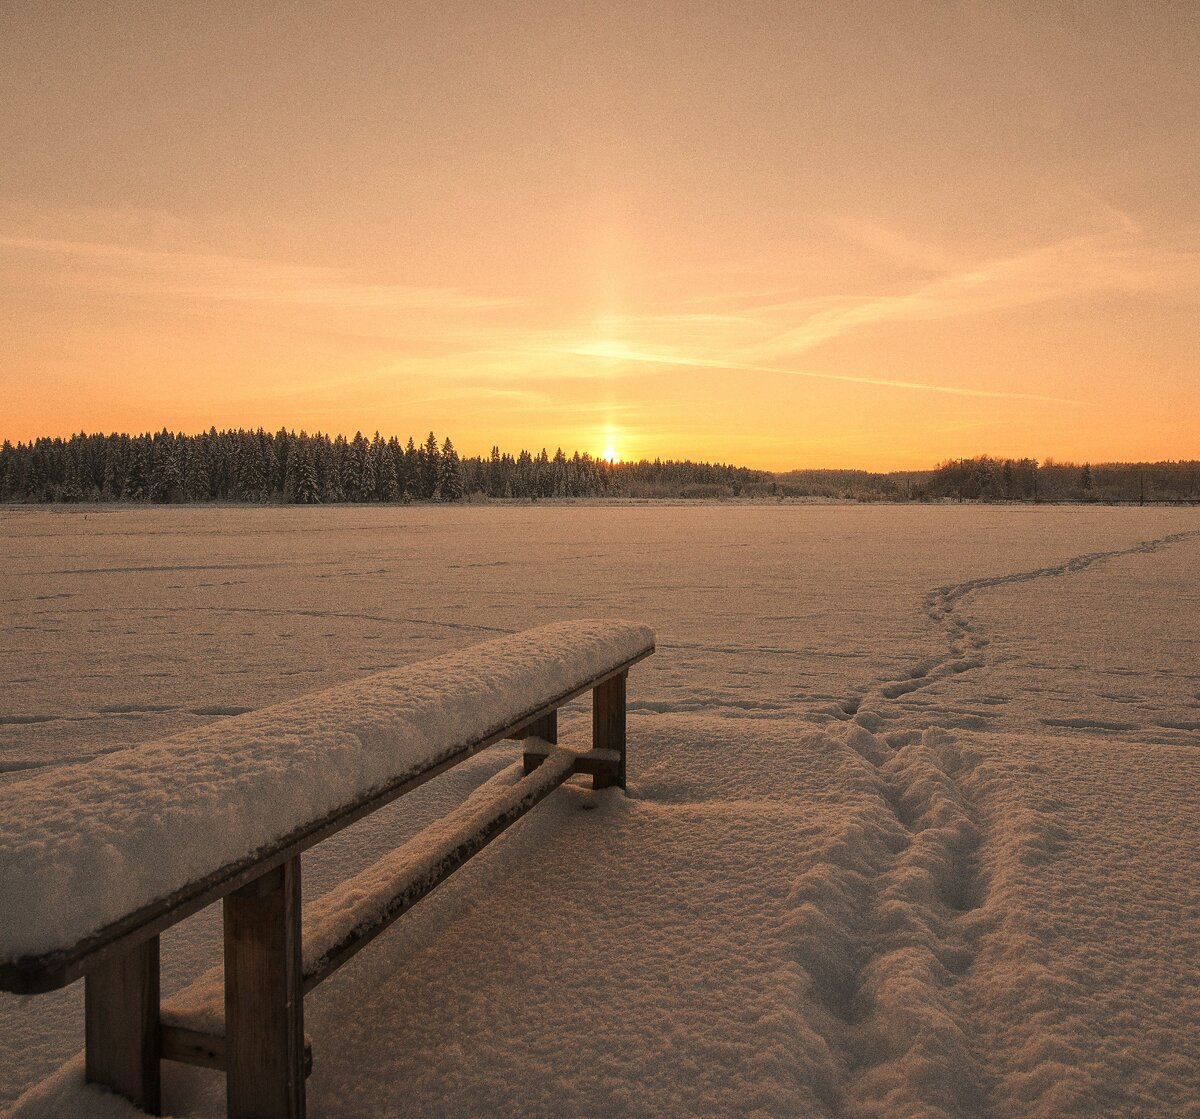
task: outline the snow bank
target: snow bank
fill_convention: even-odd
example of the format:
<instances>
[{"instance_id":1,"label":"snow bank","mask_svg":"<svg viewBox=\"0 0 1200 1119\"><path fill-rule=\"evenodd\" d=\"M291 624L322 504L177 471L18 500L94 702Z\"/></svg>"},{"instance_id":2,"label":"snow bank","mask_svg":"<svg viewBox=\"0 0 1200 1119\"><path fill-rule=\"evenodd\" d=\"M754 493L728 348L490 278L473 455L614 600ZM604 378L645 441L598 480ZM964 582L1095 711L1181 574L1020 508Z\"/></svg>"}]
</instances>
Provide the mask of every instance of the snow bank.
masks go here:
<instances>
[{"instance_id":1,"label":"snow bank","mask_svg":"<svg viewBox=\"0 0 1200 1119\"><path fill-rule=\"evenodd\" d=\"M86 1117L90 1119L137 1119L145 1113L125 1099L97 1086L85 1083L84 1053L79 1053L52 1075L23 1094L5 1114L6 1119L61 1119L68 1116Z\"/></svg>"},{"instance_id":2,"label":"snow bank","mask_svg":"<svg viewBox=\"0 0 1200 1119\"><path fill-rule=\"evenodd\" d=\"M579 621L554 624L368 678L77 765L60 767L25 780L0 822L0 961L63 949L134 910L277 842L280 838L356 802L400 776L421 771L511 723L552 698L567 693L653 646L654 633L646 627L612 621Z\"/></svg>"}]
</instances>

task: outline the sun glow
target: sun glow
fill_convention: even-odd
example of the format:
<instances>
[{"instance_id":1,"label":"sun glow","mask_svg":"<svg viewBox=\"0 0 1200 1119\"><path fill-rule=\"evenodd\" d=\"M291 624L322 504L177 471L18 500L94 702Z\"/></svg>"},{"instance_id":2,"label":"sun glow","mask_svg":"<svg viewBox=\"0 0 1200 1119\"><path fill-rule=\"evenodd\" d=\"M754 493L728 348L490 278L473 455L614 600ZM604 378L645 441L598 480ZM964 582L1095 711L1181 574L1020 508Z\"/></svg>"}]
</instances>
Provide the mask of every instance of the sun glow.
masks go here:
<instances>
[{"instance_id":1,"label":"sun glow","mask_svg":"<svg viewBox=\"0 0 1200 1119\"><path fill-rule=\"evenodd\" d=\"M621 341L609 338L603 338L584 342L569 348L568 352L577 355L617 361L628 359L631 355L629 348Z\"/></svg>"},{"instance_id":2,"label":"sun glow","mask_svg":"<svg viewBox=\"0 0 1200 1119\"><path fill-rule=\"evenodd\" d=\"M620 462L620 458L612 443L608 443L603 452L602 457L607 463L614 464Z\"/></svg>"}]
</instances>

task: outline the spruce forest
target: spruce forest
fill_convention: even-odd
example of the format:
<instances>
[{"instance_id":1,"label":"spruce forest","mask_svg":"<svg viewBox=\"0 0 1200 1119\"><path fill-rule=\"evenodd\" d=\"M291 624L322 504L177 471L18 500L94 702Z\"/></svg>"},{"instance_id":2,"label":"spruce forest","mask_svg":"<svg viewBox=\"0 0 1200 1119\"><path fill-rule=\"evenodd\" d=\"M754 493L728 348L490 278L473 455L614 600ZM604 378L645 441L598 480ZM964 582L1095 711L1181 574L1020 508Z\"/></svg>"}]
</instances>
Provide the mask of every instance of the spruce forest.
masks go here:
<instances>
[{"instance_id":1,"label":"spruce forest","mask_svg":"<svg viewBox=\"0 0 1200 1119\"><path fill-rule=\"evenodd\" d=\"M621 496L721 496L740 493L749 483L770 483L770 473L729 466L686 462L612 463L583 454L520 451L515 457L494 447L490 457L460 459L449 436L440 442L432 431L419 446L411 437L403 445L397 437L334 436L280 431L213 430L192 437L165 431L152 434L77 434L68 439L44 438L0 447L0 500L12 502L226 502L311 504L353 502L459 502L470 496L522 499Z\"/></svg>"},{"instance_id":2,"label":"spruce forest","mask_svg":"<svg viewBox=\"0 0 1200 1119\"><path fill-rule=\"evenodd\" d=\"M356 433L353 438L279 430L211 430L193 437L164 431L141 434L85 434L0 444L0 502L292 503L297 504L451 502L491 499L650 498L694 499L807 497L867 501L970 501L1154 503L1200 503L1200 461L1080 464L984 456L949 460L932 470L879 473L859 470L813 469L778 473L718 463L664 460L613 463L577 452L505 453L495 446L488 457L460 458L449 436L440 442L432 431L422 443Z\"/></svg>"}]
</instances>

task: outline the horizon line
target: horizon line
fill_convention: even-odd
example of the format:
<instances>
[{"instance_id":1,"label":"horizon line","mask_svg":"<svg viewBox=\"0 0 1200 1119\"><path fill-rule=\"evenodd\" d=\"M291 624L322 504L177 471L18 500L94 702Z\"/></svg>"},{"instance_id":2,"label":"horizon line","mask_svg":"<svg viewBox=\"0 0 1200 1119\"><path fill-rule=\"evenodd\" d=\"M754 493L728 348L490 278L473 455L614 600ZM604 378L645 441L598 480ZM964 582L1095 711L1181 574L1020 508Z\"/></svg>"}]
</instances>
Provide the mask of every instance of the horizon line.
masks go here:
<instances>
[{"instance_id":1,"label":"horizon line","mask_svg":"<svg viewBox=\"0 0 1200 1119\"><path fill-rule=\"evenodd\" d=\"M546 452L553 459L560 450L568 459L576 456L615 467L628 467L658 463L688 463L705 466L719 466L770 475L784 475L796 473L860 473L879 476L928 473L954 463L988 460L999 464L1032 462L1036 468L1063 467L1115 467L1200 464L1200 453L1193 457L1123 458L1088 457L1079 459L1072 457L994 454L986 451L973 454L939 456L928 465L873 468L862 466L791 466L776 468L744 464L731 458L664 455L608 458L604 455L576 447L568 451L564 444L542 443L538 450L536 443L516 451L504 450L498 442L491 445L516 460L525 451L535 458ZM0 447L32 446L40 440L68 442L78 438L154 438L166 432L172 438L199 439L215 431L218 435L241 434L276 436L283 431L291 438L321 438L334 442L340 438L352 443L359 435L369 443L377 436L388 444L394 438L404 446L410 439L418 452L423 450L427 436L419 440L411 433L403 437L395 433L386 435L377 427L371 435L359 427L353 435L333 430L258 426L220 427L211 424L202 430L191 432L164 427L139 431L115 430L73 431L66 435L48 434L26 437L0 436ZM488 460L492 450L466 452L455 446L455 453L462 459ZM445 434L437 439L439 447L448 439L454 445L453 436Z\"/></svg>"}]
</instances>

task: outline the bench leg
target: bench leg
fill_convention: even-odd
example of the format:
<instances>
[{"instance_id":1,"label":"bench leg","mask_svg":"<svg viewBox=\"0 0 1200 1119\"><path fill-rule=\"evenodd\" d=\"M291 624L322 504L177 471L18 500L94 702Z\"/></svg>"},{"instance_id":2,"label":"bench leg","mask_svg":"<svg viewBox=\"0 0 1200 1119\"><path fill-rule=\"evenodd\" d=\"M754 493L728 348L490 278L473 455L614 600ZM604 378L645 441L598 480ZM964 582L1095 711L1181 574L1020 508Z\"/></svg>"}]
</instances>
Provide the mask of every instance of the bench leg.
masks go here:
<instances>
[{"instance_id":1,"label":"bench leg","mask_svg":"<svg viewBox=\"0 0 1200 1119\"><path fill-rule=\"evenodd\" d=\"M297 856L224 898L224 929L227 1108L229 1119L303 1119L305 1108L303 998L300 913L300 860Z\"/></svg>"},{"instance_id":2,"label":"bench leg","mask_svg":"<svg viewBox=\"0 0 1200 1119\"><path fill-rule=\"evenodd\" d=\"M592 709L593 713L593 749L615 750L619 757L611 766L607 765L593 775L593 788L626 787L626 693L627 673L622 672L593 689Z\"/></svg>"},{"instance_id":3,"label":"bench leg","mask_svg":"<svg viewBox=\"0 0 1200 1119\"><path fill-rule=\"evenodd\" d=\"M536 737L552 744L558 744L558 727L557 713L556 709L530 725L520 732L521 738ZM544 761L544 754L526 752L523 759L524 773L529 774Z\"/></svg>"},{"instance_id":4,"label":"bench leg","mask_svg":"<svg viewBox=\"0 0 1200 1119\"><path fill-rule=\"evenodd\" d=\"M87 1082L103 1086L128 1099L143 1111L155 1115L160 1112L159 967L159 938L155 936L108 960L85 976L85 1074Z\"/></svg>"}]
</instances>

